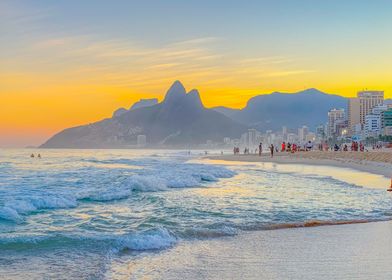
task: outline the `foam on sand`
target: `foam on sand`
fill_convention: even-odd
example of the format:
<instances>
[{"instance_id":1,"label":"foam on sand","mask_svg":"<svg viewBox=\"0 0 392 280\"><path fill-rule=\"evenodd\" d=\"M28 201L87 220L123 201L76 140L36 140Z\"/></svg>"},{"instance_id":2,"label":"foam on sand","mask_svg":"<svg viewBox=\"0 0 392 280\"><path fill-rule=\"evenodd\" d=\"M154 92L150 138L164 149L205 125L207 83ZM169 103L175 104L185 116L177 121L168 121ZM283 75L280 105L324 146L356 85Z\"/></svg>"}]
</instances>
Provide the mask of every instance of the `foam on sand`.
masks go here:
<instances>
[{"instance_id":1,"label":"foam on sand","mask_svg":"<svg viewBox=\"0 0 392 280\"><path fill-rule=\"evenodd\" d=\"M119 238L117 242L117 247L121 250L126 250L126 249L138 251L153 250L165 249L174 245L177 243L177 238L173 235L165 228L160 228L156 229L152 229L142 232L134 234L130 234L130 235Z\"/></svg>"}]
</instances>

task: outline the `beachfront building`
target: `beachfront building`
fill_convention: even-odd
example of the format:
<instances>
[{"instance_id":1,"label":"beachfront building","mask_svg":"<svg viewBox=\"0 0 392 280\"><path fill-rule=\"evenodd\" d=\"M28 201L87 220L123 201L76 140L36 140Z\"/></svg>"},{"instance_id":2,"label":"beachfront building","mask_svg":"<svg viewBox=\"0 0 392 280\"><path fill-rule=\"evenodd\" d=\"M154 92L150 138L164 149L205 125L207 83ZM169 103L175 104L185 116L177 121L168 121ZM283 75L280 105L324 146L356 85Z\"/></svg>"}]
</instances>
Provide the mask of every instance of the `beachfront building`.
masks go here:
<instances>
[{"instance_id":1,"label":"beachfront building","mask_svg":"<svg viewBox=\"0 0 392 280\"><path fill-rule=\"evenodd\" d=\"M258 146L260 142L261 136L260 132L255 129L248 129L248 131L242 134L240 140L240 146L248 148L253 148L258 147Z\"/></svg>"},{"instance_id":2,"label":"beachfront building","mask_svg":"<svg viewBox=\"0 0 392 280\"><path fill-rule=\"evenodd\" d=\"M359 98L349 98L348 101L348 113L347 117L348 121L348 133L350 137L356 133L356 126L361 123L360 120L360 102Z\"/></svg>"},{"instance_id":3,"label":"beachfront building","mask_svg":"<svg viewBox=\"0 0 392 280\"><path fill-rule=\"evenodd\" d=\"M381 117L381 125L383 130L383 134L388 136L392 136L392 108L390 108L385 111L382 112Z\"/></svg>"},{"instance_id":4,"label":"beachfront building","mask_svg":"<svg viewBox=\"0 0 392 280\"><path fill-rule=\"evenodd\" d=\"M146 135L138 135L137 138L137 146L140 147L145 147L147 143L146 139Z\"/></svg>"},{"instance_id":5,"label":"beachfront building","mask_svg":"<svg viewBox=\"0 0 392 280\"><path fill-rule=\"evenodd\" d=\"M258 145L257 141L258 135L259 134L257 130L255 129L248 129L248 139L249 143L248 146L251 147Z\"/></svg>"},{"instance_id":6,"label":"beachfront building","mask_svg":"<svg viewBox=\"0 0 392 280\"><path fill-rule=\"evenodd\" d=\"M288 130L286 126L283 126L282 129L282 136L284 141L287 141Z\"/></svg>"},{"instance_id":7,"label":"beachfront building","mask_svg":"<svg viewBox=\"0 0 392 280\"><path fill-rule=\"evenodd\" d=\"M328 113L328 119L327 134L329 138L336 138L340 136L340 131L343 125L345 125L345 110L343 109L339 109L333 108L335 109L331 109Z\"/></svg>"},{"instance_id":8,"label":"beachfront building","mask_svg":"<svg viewBox=\"0 0 392 280\"><path fill-rule=\"evenodd\" d=\"M384 91L372 91L366 90L364 91L359 91L356 98L350 98L348 101L348 133L351 137L355 134L358 134L354 131L357 130L357 126L359 123L361 127L361 131L365 129L366 121L366 116L372 113L372 109L377 106L383 104L384 100Z\"/></svg>"},{"instance_id":9,"label":"beachfront building","mask_svg":"<svg viewBox=\"0 0 392 280\"><path fill-rule=\"evenodd\" d=\"M372 109L371 114L366 115L365 118L365 124L364 128L365 136L368 137L376 137L381 134L382 134L382 113L388 109L387 105L377 105Z\"/></svg>"},{"instance_id":10,"label":"beachfront building","mask_svg":"<svg viewBox=\"0 0 392 280\"><path fill-rule=\"evenodd\" d=\"M380 134L381 128L381 117L378 115L370 114L365 117L365 130L364 128L365 136L368 137L376 137Z\"/></svg>"},{"instance_id":11,"label":"beachfront building","mask_svg":"<svg viewBox=\"0 0 392 280\"><path fill-rule=\"evenodd\" d=\"M370 114L373 108L379 105L382 105L384 101L384 92L382 91L369 91L365 90L367 91L362 91L358 92L358 96L360 104L360 122L362 126L362 128L365 124L365 117Z\"/></svg>"},{"instance_id":12,"label":"beachfront building","mask_svg":"<svg viewBox=\"0 0 392 280\"><path fill-rule=\"evenodd\" d=\"M321 140L325 139L326 137L326 130L325 125L321 124L316 127L316 137Z\"/></svg>"},{"instance_id":13,"label":"beachfront building","mask_svg":"<svg viewBox=\"0 0 392 280\"><path fill-rule=\"evenodd\" d=\"M287 138L287 142L290 143L297 143L298 141L298 135L294 133L288 133Z\"/></svg>"},{"instance_id":14,"label":"beachfront building","mask_svg":"<svg viewBox=\"0 0 392 280\"><path fill-rule=\"evenodd\" d=\"M310 142L309 141L313 143L316 141L316 134L314 132L310 132L306 135L305 140L306 142Z\"/></svg>"},{"instance_id":15,"label":"beachfront building","mask_svg":"<svg viewBox=\"0 0 392 280\"><path fill-rule=\"evenodd\" d=\"M308 127L304 125L303 127L302 125L302 127L298 129L298 136L299 140L301 143L306 141L306 136L309 132L309 128Z\"/></svg>"},{"instance_id":16,"label":"beachfront building","mask_svg":"<svg viewBox=\"0 0 392 280\"><path fill-rule=\"evenodd\" d=\"M376 105L371 111L371 113L365 116L365 121L364 132L366 137L376 137L381 134L383 134L383 128L382 113L388 109L388 105Z\"/></svg>"}]
</instances>

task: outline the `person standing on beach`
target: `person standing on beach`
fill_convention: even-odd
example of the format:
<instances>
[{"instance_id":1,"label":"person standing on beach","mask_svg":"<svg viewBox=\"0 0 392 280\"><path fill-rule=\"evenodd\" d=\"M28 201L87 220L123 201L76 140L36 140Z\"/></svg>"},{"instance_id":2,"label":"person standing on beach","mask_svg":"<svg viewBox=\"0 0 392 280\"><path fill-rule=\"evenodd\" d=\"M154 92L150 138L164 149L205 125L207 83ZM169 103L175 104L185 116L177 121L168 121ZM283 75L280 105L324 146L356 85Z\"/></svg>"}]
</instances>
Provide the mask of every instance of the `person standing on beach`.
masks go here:
<instances>
[{"instance_id":1,"label":"person standing on beach","mask_svg":"<svg viewBox=\"0 0 392 280\"><path fill-rule=\"evenodd\" d=\"M262 152L262 144L260 141L259 148L259 156L261 156Z\"/></svg>"},{"instance_id":2,"label":"person standing on beach","mask_svg":"<svg viewBox=\"0 0 392 280\"><path fill-rule=\"evenodd\" d=\"M272 144L270 145L270 149L271 159L273 157L274 151L274 145Z\"/></svg>"}]
</instances>

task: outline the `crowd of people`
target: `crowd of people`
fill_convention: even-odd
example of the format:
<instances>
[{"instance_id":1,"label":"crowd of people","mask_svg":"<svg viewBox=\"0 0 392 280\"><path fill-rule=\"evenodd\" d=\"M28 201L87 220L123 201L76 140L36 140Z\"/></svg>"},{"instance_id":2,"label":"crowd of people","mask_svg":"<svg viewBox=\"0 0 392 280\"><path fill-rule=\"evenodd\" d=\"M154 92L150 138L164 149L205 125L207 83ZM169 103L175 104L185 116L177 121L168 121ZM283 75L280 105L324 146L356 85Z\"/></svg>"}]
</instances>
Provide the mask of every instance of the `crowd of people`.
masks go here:
<instances>
[{"instance_id":1,"label":"crowd of people","mask_svg":"<svg viewBox=\"0 0 392 280\"><path fill-rule=\"evenodd\" d=\"M295 143L286 142L282 142L280 149L272 144L271 143L268 147L271 157L273 157L274 153L282 152L286 152L293 153L301 151L310 151L315 149L314 145L312 141L309 141L304 144L300 145ZM317 146L318 151L358 151L362 152L367 151L365 145L361 142L352 141L351 145L346 143L342 144L338 144L330 145L326 142L319 143ZM263 150L263 145L261 142L256 149L252 150L248 148L244 148L243 154L252 154L252 153L256 154L258 153L261 157ZM240 147L234 147L234 154L236 155L240 154ZM373 145L373 149L381 149L383 145Z\"/></svg>"},{"instance_id":2,"label":"crowd of people","mask_svg":"<svg viewBox=\"0 0 392 280\"><path fill-rule=\"evenodd\" d=\"M318 147L319 150L322 151L358 151L362 152L367 151L364 144L361 142L352 141L351 145L346 143L340 145L335 143L334 145L330 146L329 147L328 143L320 143Z\"/></svg>"},{"instance_id":3,"label":"crowd of people","mask_svg":"<svg viewBox=\"0 0 392 280\"><path fill-rule=\"evenodd\" d=\"M313 143L309 140L307 143L302 146L297 144L288 142L289 143L283 142L282 142L280 151L275 145L271 144L268 147L271 157L273 157L274 153L283 152L291 152L293 153L299 151L309 151L313 149ZM252 153L257 154L258 152L259 156L261 156L263 151L263 145L261 142L256 149L252 150L246 147L244 148L243 155L254 154ZM234 147L233 150L234 155L236 155L240 154L240 148L238 147Z\"/></svg>"}]
</instances>

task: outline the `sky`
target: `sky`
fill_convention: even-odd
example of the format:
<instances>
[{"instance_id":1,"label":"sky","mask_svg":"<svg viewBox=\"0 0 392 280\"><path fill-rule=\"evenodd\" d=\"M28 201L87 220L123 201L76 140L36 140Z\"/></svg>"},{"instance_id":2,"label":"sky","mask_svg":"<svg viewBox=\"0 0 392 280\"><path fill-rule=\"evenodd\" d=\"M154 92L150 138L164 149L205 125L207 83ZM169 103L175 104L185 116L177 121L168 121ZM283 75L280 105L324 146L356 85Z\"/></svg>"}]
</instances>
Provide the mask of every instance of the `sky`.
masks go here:
<instances>
[{"instance_id":1,"label":"sky","mask_svg":"<svg viewBox=\"0 0 392 280\"><path fill-rule=\"evenodd\" d=\"M242 109L250 97L275 91L294 92L309 88L314 88L348 97L363 89L385 90L385 97L392 98L392 0L276 0L272 1L188 0L102 1L98 0L42 1L0 0L0 147L21 147L41 144L53 134L65 128L94 122L111 116L113 111L120 107L128 108L140 98L163 98L166 91L175 80L181 80L187 89L197 88L206 107L222 105Z\"/></svg>"}]
</instances>

